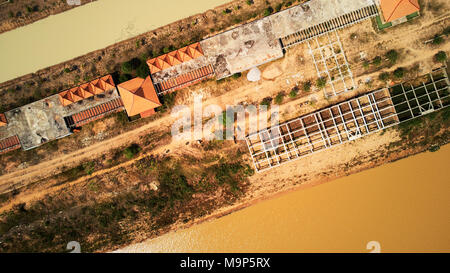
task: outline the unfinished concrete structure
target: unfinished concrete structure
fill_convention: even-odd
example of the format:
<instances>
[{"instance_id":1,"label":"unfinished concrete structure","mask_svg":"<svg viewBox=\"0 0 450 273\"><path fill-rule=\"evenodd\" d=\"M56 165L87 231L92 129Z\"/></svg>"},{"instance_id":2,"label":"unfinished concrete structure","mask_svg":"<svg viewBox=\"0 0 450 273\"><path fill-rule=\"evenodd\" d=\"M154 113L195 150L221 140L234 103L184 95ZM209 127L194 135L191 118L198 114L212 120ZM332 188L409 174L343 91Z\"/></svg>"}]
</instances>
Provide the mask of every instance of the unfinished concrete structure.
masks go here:
<instances>
[{"instance_id":1,"label":"unfinished concrete structure","mask_svg":"<svg viewBox=\"0 0 450 273\"><path fill-rule=\"evenodd\" d=\"M102 117L106 114L119 110L123 110L123 104L114 104L114 108L108 107L109 103L120 98L115 86L111 86L100 94L89 96L88 98L76 101L66 105L62 102L60 93L9 111L4 114L8 125L0 127L0 154L21 147L25 150L34 148L53 140L61 138L72 134L72 129L77 126ZM74 117L81 113L85 113L82 118L75 120Z\"/></svg>"},{"instance_id":2,"label":"unfinished concrete structure","mask_svg":"<svg viewBox=\"0 0 450 273\"><path fill-rule=\"evenodd\" d=\"M292 46L337 29L345 27L377 15L378 11L375 4L372 0L313 0L271 15L213 36L200 42L203 56L183 62L174 62L166 66L160 65L157 70L153 68L157 58L149 60L149 68L154 70L152 77L157 93L161 94L179 89L194 83L215 76L218 80L283 57L286 49ZM346 83L346 87L342 87L342 91L351 90L354 84ZM326 94L328 96L335 95L341 91L334 90ZM161 56L165 59L165 55L177 55L176 51Z\"/></svg>"},{"instance_id":3,"label":"unfinished concrete structure","mask_svg":"<svg viewBox=\"0 0 450 273\"><path fill-rule=\"evenodd\" d=\"M315 37L307 41L309 52L311 55L319 78L322 78L325 82L324 91L325 97L330 97L335 96L341 93L356 89L356 87L351 70L346 57L339 37L336 31L332 31Z\"/></svg>"},{"instance_id":4,"label":"unfinished concrete structure","mask_svg":"<svg viewBox=\"0 0 450 273\"><path fill-rule=\"evenodd\" d=\"M409 120L450 106L450 84L445 66L409 84L404 83L390 88L386 88L369 93L338 104L260 131L247 136L246 140L256 171L267 170L287 162L301 158L309 155L361 137Z\"/></svg>"}]
</instances>

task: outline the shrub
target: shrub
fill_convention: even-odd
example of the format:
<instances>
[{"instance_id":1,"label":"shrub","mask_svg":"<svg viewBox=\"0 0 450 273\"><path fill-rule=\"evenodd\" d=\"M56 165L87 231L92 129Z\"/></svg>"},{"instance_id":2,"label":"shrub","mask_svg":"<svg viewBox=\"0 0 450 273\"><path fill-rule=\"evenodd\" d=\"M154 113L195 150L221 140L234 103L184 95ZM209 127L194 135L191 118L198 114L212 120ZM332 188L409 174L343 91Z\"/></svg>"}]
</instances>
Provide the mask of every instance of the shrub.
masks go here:
<instances>
[{"instance_id":1,"label":"shrub","mask_svg":"<svg viewBox=\"0 0 450 273\"><path fill-rule=\"evenodd\" d=\"M430 147L429 150L431 152L436 152L440 150L440 146L438 145L434 145Z\"/></svg>"},{"instance_id":2,"label":"shrub","mask_svg":"<svg viewBox=\"0 0 450 273\"><path fill-rule=\"evenodd\" d=\"M279 105L280 104L282 103L285 95L283 92L280 92L280 94L279 92L275 98L275 103Z\"/></svg>"},{"instance_id":3,"label":"shrub","mask_svg":"<svg viewBox=\"0 0 450 273\"><path fill-rule=\"evenodd\" d=\"M403 78L405 73L405 69L401 67L397 68L396 71L395 69L393 73L395 77L399 79Z\"/></svg>"},{"instance_id":4,"label":"shrub","mask_svg":"<svg viewBox=\"0 0 450 273\"><path fill-rule=\"evenodd\" d=\"M119 83L125 82L131 79L131 75L127 74L120 74L119 79Z\"/></svg>"},{"instance_id":5,"label":"shrub","mask_svg":"<svg viewBox=\"0 0 450 273\"><path fill-rule=\"evenodd\" d=\"M293 98L297 96L298 92L298 87L295 87L290 91L289 96L289 97Z\"/></svg>"},{"instance_id":6,"label":"shrub","mask_svg":"<svg viewBox=\"0 0 450 273\"><path fill-rule=\"evenodd\" d=\"M227 8L221 12L223 12L223 14L228 14L232 12L233 11Z\"/></svg>"},{"instance_id":7,"label":"shrub","mask_svg":"<svg viewBox=\"0 0 450 273\"><path fill-rule=\"evenodd\" d=\"M149 77L149 71L148 67L145 63L141 63L141 64L136 70L136 74L137 76L145 79L148 75Z\"/></svg>"},{"instance_id":8,"label":"shrub","mask_svg":"<svg viewBox=\"0 0 450 273\"><path fill-rule=\"evenodd\" d=\"M375 66L379 66L380 65L382 60L380 56L376 56L373 60L372 62Z\"/></svg>"},{"instance_id":9,"label":"shrub","mask_svg":"<svg viewBox=\"0 0 450 273\"><path fill-rule=\"evenodd\" d=\"M398 52L395 50L391 50L386 53L386 57L387 57L391 64L395 64L397 62L398 56Z\"/></svg>"},{"instance_id":10,"label":"shrub","mask_svg":"<svg viewBox=\"0 0 450 273\"><path fill-rule=\"evenodd\" d=\"M369 66L369 62L366 60L364 60L363 65L363 66L366 70Z\"/></svg>"},{"instance_id":11,"label":"shrub","mask_svg":"<svg viewBox=\"0 0 450 273\"><path fill-rule=\"evenodd\" d=\"M437 35L435 35L432 41L432 44L437 45L442 44L443 40L443 38L441 36Z\"/></svg>"},{"instance_id":12,"label":"shrub","mask_svg":"<svg viewBox=\"0 0 450 273\"><path fill-rule=\"evenodd\" d=\"M380 80L386 82L389 78L389 74L386 72L384 72L380 74L379 77Z\"/></svg>"},{"instance_id":13,"label":"shrub","mask_svg":"<svg viewBox=\"0 0 450 273\"><path fill-rule=\"evenodd\" d=\"M123 151L123 155L128 159L131 159L137 155L141 150L140 146L136 144L132 144Z\"/></svg>"},{"instance_id":14,"label":"shrub","mask_svg":"<svg viewBox=\"0 0 450 273\"><path fill-rule=\"evenodd\" d=\"M308 81L304 83L303 84L303 91L305 92L309 92L311 89L311 83L312 82Z\"/></svg>"},{"instance_id":15,"label":"shrub","mask_svg":"<svg viewBox=\"0 0 450 273\"><path fill-rule=\"evenodd\" d=\"M249 6L254 4L253 0L247 0L246 2L248 6L249 4Z\"/></svg>"},{"instance_id":16,"label":"shrub","mask_svg":"<svg viewBox=\"0 0 450 273\"><path fill-rule=\"evenodd\" d=\"M321 89L324 88L327 82L326 78L325 77L321 77L319 78L318 78L316 83L317 87Z\"/></svg>"},{"instance_id":17,"label":"shrub","mask_svg":"<svg viewBox=\"0 0 450 273\"><path fill-rule=\"evenodd\" d=\"M261 105L270 106L272 99L273 98L267 97L263 99L261 103Z\"/></svg>"},{"instance_id":18,"label":"shrub","mask_svg":"<svg viewBox=\"0 0 450 273\"><path fill-rule=\"evenodd\" d=\"M282 3L280 3L276 5L275 9L278 13L282 8Z\"/></svg>"},{"instance_id":19,"label":"shrub","mask_svg":"<svg viewBox=\"0 0 450 273\"><path fill-rule=\"evenodd\" d=\"M268 16L272 14L274 10L273 9L273 8L269 6L269 7L265 9L263 14L264 16Z\"/></svg>"},{"instance_id":20,"label":"shrub","mask_svg":"<svg viewBox=\"0 0 450 273\"><path fill-rule=\"evenodd\" d=\"M133 69L132 68L132 64L129 62L124 62L121 67L122 72L127 74L131 73Z\"/></svg>"},{"instance_id":21,"label":"shrub","mask_svg":"<svg viewBox=\"0 0 450 273\"><path fill-rule=\"evenodd\" d=\"M129 61L129 62L131 66L132 71L133 70L136 70L142 63L140 59L136 58L134 58Z\"/></svg>"},{"instance_id":22,"label":"shrub","mask_svg":"<svg viewBox=\"0 0 450 273\"><path fill-rule=\"evenodd\" d=\"M445 63L447 59L447 56L445 52L443 51L439 51L438 53L434 55L434 60L437 62Z\"/></svg>"},{"instance_id":23,"label":"shrub","mask_svg":"<svg viewBox=\"0 0 450 273\"><path fill-rule=\"evenodd\" d=\"M237 79L241 77L243 75L239 72L234 74L233 73L232 78Z\"/></svg>"}]
</instances>

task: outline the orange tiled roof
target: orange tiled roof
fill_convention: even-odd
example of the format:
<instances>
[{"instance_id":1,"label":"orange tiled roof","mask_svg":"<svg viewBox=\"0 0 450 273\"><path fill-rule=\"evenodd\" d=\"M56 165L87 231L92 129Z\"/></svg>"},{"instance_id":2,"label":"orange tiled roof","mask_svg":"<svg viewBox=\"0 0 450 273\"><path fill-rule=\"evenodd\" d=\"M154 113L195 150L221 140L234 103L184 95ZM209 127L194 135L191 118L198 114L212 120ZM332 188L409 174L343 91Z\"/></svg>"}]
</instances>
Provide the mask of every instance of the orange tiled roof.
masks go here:
<instances>
[{"instance_id":1,"label":"orange tiled roof","mask_svg":"<svg viewBox=\"0 0 450 273\"><path fill-rule=\"evenodd\" d=\"M110 113L116 112L123 109L123 102L119 97L113 100L91 108L77 113L71 116L75 127L80 127L90 122L101 118L106 115Z\"/></svg>"},{"instance_id":2,"label":"orange tiled roof","mask_svg":"<svg viewBox=\"0 0 450 273\"><path fill-rule=\"evenodd\" d=\"M114 88L114 83L113 79L111 75L106 75L106 76L96 79L92 81L59 93L61 103L64 106L70 105L70 104L84 99L104 92L110 90Z\"/></svg>"},{"instance_id":3,"label":"orange tiled roof","mask_svg":"<svg viewBox=\"0 0 450 273\"><path fill-rule=\"evenodd\" d=\"M380 0L380 4L382 12L383 12L383 16L386 22L390 22L421 10L418 1L419 0Z\"/></svg>"},{"instance_id":4,"label":"orange tiled roof","mask_svg":"<svg viewBox=\"0 0 450 273\"><path fill-rule=\"evenodd\" d=\"M161 106L152 82L150 76L145 79L139 78L135 78L126 82L122 83L118 85L118 90L120 94L125 108L127 112L128 116L134 116L139 114Z\"/></svg>"},{"instance_id":5,"label":"orange tiled roof","mask_svg":"<svg viewBox=\"0 0 450 273\"><path fill-rule=\"evenodd\" d=\"M0 142L0 154L1 154L14 150L18 149L21 147L19 139L16 134L15 136L9 137L5 139L1 139Z\"/></svg>"},{"instance_id":6,"label":"orange tiled roof","mask_svg":"<svg viewBox=\"0 0 450 273\"><path fill-rule=\"evenodd\" d=\"M196 43L182 48L149 60L147 62L148 65L152 74L182 63L203 56L203 52L200 43Z\"/></svg>"},{"instance_id":7,"label":"orange tiled roof","mask_svg":"<svg viewBox=\"0 0 450 273\"><path fill-rule=\"evenodd\" d=\"M7 125L7 121L6 117L2 112L0 115L0 128L1 126L5 126Z\"/></svg>"},{"instance_id":8,"label":"orange tiled roof","mask_svg":"<svg viewBox=\"0 0 450 273\"><path fill-rule=\"evenodd\" d=\"M189 72L167 80L160 83L158 88L161 92L165 92L171 89L171 91L180 89L195 83L211 76L214 72L212 65L207 66L203 67L193 70Z\"/></svg>"}]
</instances>

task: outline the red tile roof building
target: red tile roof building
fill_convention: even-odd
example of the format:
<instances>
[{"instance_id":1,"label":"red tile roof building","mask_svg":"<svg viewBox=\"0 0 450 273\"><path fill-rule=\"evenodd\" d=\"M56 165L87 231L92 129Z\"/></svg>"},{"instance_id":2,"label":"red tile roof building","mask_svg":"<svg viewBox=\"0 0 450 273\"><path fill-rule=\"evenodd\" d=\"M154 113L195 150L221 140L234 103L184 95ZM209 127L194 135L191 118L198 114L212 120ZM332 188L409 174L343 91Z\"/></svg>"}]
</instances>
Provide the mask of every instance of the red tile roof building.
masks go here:
<instances>
[{"instance_id":1,"label":"red tile roof building","mask_svg":"<svg viewBox=\"0 0 450 273\"><path fill-rule=\"evenodd\" d=\"M122 83L118 85L118 90L123 102L124 107L127 112L128 116L134 116L139 114L143 117L147 116L152 113L153 109L162 105L159 100L150 77L149 75L146 79L139 78L135 78L126 82Z\"/></svg>"},{"instance_id":2,"label":"red tile roof building","mask_svg":"<svg viewBox=\"0 0 450 273\"><path fill-rule=\"evenodd\" d=\"M396 20L413 13L420 11L420 7L418 1L419 0L380 0L380 4L384 19L386 22L390 22Z\"/></svg>"},{"instance_id":3,"label":"red tile roof building","mask_svg":"<svg viewBox=\"0 0 450 273\"><path fill-rule=\"evenodd\" d=\"M200 43L196 43L182 48L149 60L147 61L151 74L153 74L169 68L171 67L188 61L203 56L203 52Z\"/></svg>"},{"instance_id":4,"label":"red tile roof building","mask_svg":"<svg viewBox=\"0 0 450 273\"><path fill-rule=\"evenodd\" d=\"M111 75L106 75L106 76L96 79L92 81L59 93L60 99L63 106L67 106L71 104L90 97L96 95L103 93L107 91L115 88L115 84Z\"/></svg>"}]
</instances>

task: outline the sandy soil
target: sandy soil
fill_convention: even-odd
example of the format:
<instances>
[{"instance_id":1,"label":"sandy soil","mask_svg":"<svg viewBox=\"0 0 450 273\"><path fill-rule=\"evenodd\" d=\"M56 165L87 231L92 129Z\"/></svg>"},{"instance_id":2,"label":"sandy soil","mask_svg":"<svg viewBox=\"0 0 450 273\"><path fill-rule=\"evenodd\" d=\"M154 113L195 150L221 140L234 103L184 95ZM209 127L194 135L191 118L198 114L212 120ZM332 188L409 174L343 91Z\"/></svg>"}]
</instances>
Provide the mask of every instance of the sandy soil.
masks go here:
<instances>
[{"instance_id":1,"label":"sandy soil","mask_svg":"<svg viewBox=\"0 0 450 273\"><path fill-rule=\"evenodd\" d=\"M273 97L281 91L288 93L293 86L300 86L303 81L316 78L316 72L312 62L311 55L307 52L305 44L301 44L287 51L286 56L282 59L262 66L263 79L255 83L246 82L245 76L235 81L227 81L218 83L211 81L180 91L178 103L190 105L192 110L193 96L200 93L204 96L203 106L215 104L220 106L225 110L226 105L249 104L258 104L264 97ZM375 76L379 71L367 74L365 69L357 66L361 61L354 62L361 52L366 52L369 59L384 53L387 49L396 48L406 52L412 52L413 59L407 55L402 57L396 66L409 66L414 63L421 63L419 73L426 73L435 65L430 61L432 56L439 50L450 50L450 43L445 43L439 47L423 45L423 41L442 29L446 22L443 18L448 18L450 13L439 16L437 20L431 21L434 17L428 14L416 22L390 29L388 34L378 34L373 30L370 20L338 32L342 39L343 47L351 66L356 82L362 82L368 77L376 78ZM16 188L57 173L64 166L73 166L90 158L98 156L112 149L139 141L140 137L153 131L170 130L170 126L175 120L169 116L165 116L141 127L104 141L99 142L75 152L56 156L49 160L34 166L12 172L1 176L0 189L3 191L11 187L12 182ZM288 101L280 109L282 119L286 120L301 115L356 95L352 92L325 101L322 91L313 86L312 92L308 93L301 92L300 98ZM363 93L385 84L376 82L370 87L361 85L358 94ZM398 40L406 33L425 33L419 36L409 35L399 45ZM358 33L361 37L356 43L350 37L352 33ZM313 99L320 99L313 107L308 102ZM373 48L380 48L379 44L383 45L378 51ZM102 126L94 130L101 131Z\"/></svg>"},{"instance_id":2,"label":"sandy soil","mask_svg":"<svg viewBox=\"0 0 450 273\"><path fill-rule=\"evenodd\" d=\"M225 214L281 192L307 186L316 185L346 175L379 165L420 151L421 147L408 149L388 150L388 145L400 139L398 133L390 129L385 133L370 135L359 140L339 146L321 153L314 154L304 159L291 162L267 172L260 173L251 177L248 193L238 204L223 208L203 218L184 224L176 224L170 229L176 229ZM361 83L358 95L386 84L376 80L379 71L371 67L367 70L361 66L360 52L365 52L369 59L383 54L390 49L397 49L401 51L401 57L396 66L387 69L392 70L396 67L410 67L419 62L418 74L427 72L436 65L432 61L432 56L439 50L449 51L449 42L437 46L422 43L442 30L448 23L449 11L436 17L430 12L410 23L390 29L384 33L377 33L369 20L338 32L342 40L344 49L357 83ZM218 83L210 81L179 91L177 103L192 105L194 94L204 95L203 107L213 104L221 105L224 110L226 105L258 103L266 97L273 97L281 91L288 93L294 86L300 86L306 79L315 81L316 72L305 45L301 44L288 51L285 58L262 66L263 79L255 83L248 83L244 76L237 80L228 80ZM90 158L94 158L115 148L139 141L140 137L155 131L168 130L175 119L168 115L108 140L101 141L78 151L63 155L57 155L51 160L20 170L13 171L0 177L0 189L4 190L14 184L18 187L24 186L59 172L63 166L73 166ZM323 92L314 87L310 93L300 92L300 96L294 99L285 99L284 104L280 106L281 118L285 120L307 113L356 95L354 91L330 100L324 99ZM39 186L39 191L24 192L14 197L14 201L3 207L1 211L10 208L12 204L37 200L46 194L64 189L67 185L53 187L44 184ZM190 153L189 146L182 143L173 143L169 142L150 153L155 154L173 153ZM107 170L100 171L96 174L103 174L120 167L128 166L131 161ZM367 77L374 78L373 84L369 86L363 84ZM313 97L319 101L313 105L309 103ZM85 177L69 184L71 185L84 181ZM351 38L351 33L358 33L356 40ZM94 129L101 131L104 125L100 124ZM146 239L136 237L136 242Z\"/></svg>"}]
</instances>

